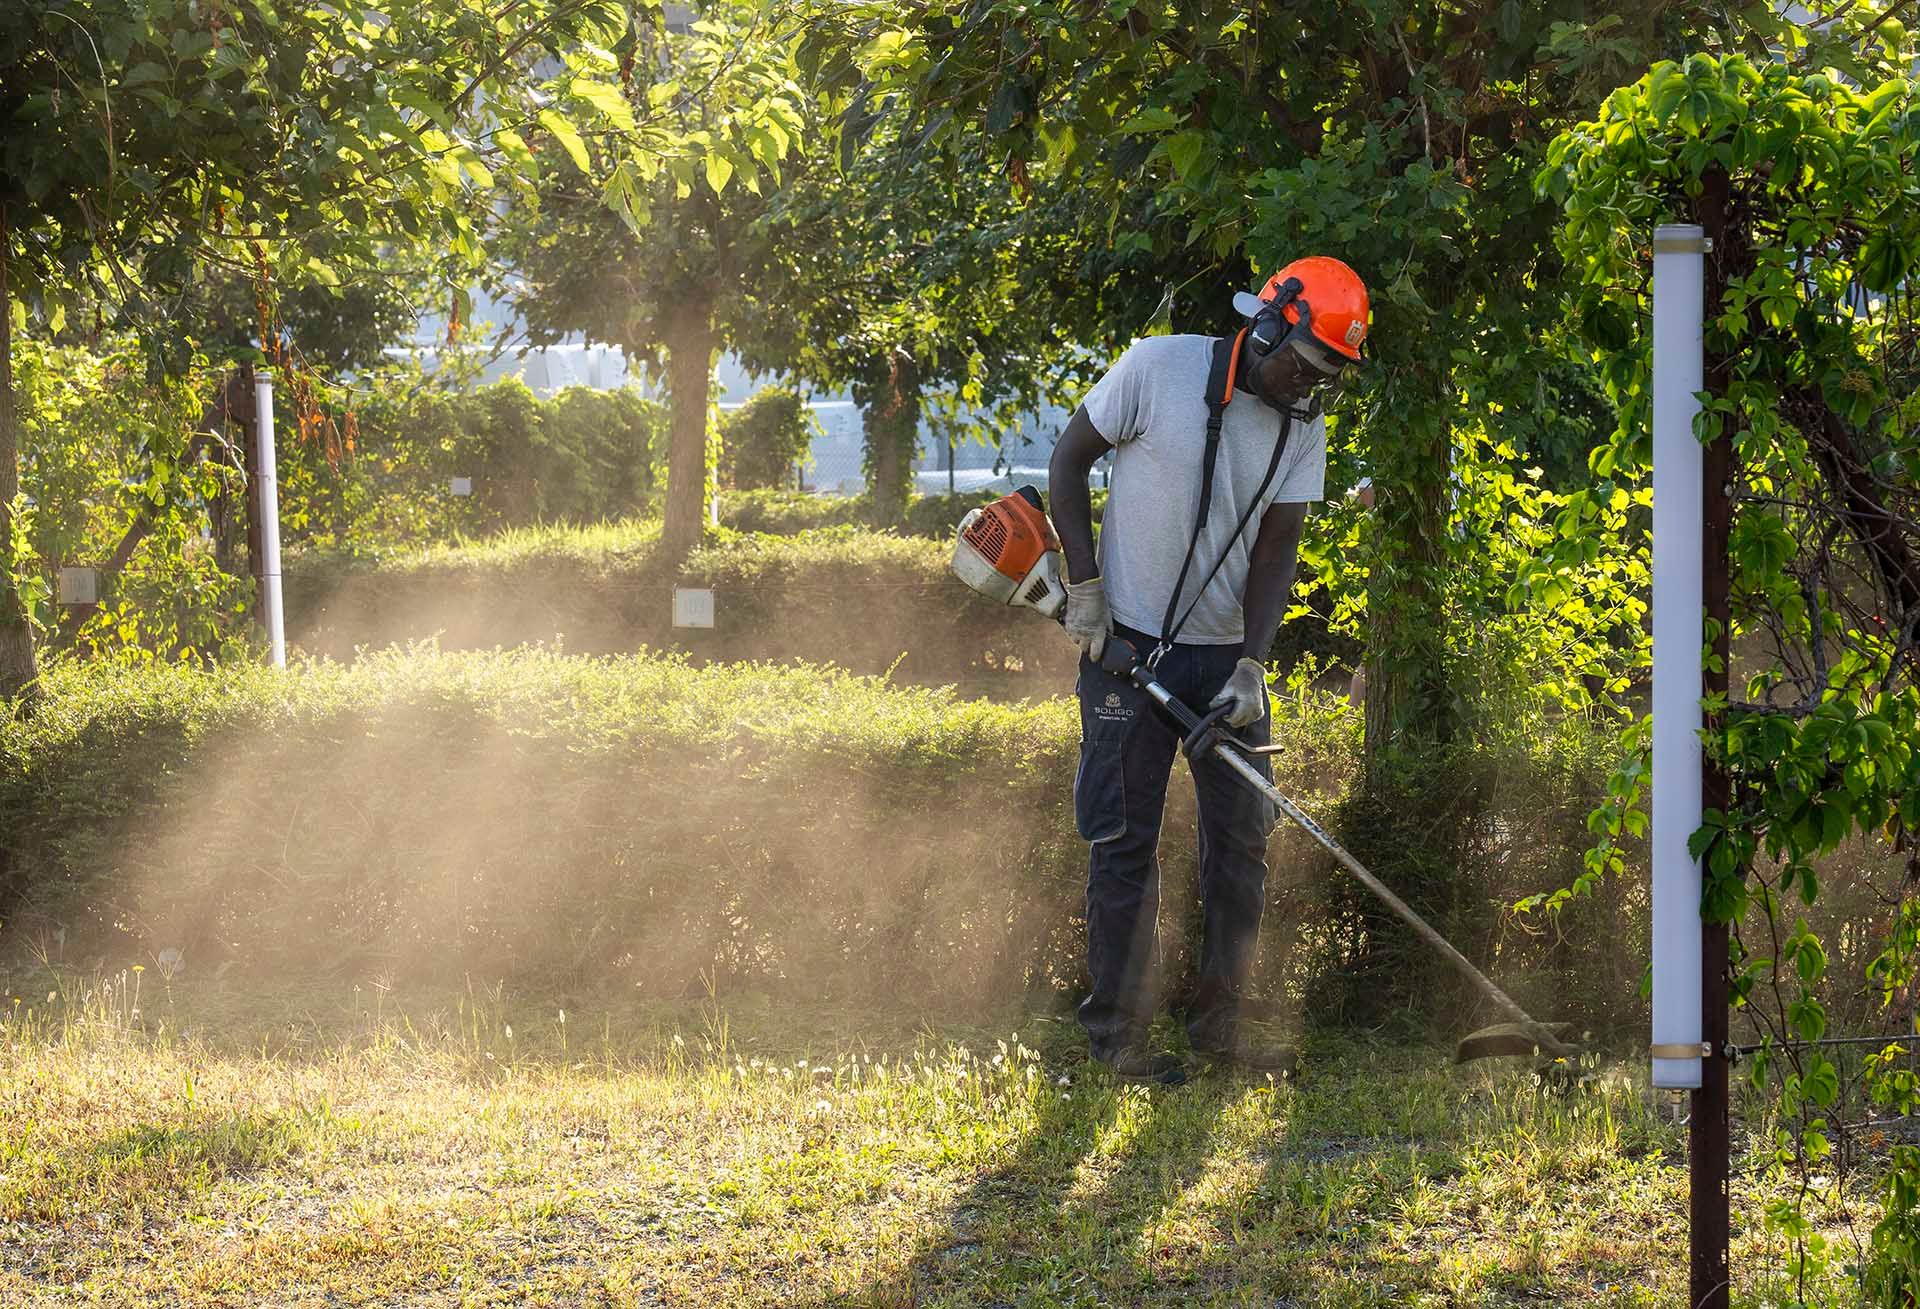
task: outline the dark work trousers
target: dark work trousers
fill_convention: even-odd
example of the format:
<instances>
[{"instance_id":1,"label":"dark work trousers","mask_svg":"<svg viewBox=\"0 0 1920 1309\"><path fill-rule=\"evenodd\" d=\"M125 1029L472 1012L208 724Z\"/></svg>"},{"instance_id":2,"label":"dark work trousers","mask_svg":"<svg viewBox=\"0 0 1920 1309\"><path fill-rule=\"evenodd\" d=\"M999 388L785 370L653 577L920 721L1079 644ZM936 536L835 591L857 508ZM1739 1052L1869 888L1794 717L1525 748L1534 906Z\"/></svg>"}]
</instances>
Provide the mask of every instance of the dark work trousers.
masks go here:
<instances>
[{"instance_id":1,"label":"dark work trousers","mask_svg":"<svg viewBox=\"0 0 1920 1309\"><path fill-rule=\"evenodd\" d=\"M1082 657L1077 690L1082 722L1082 744L1074 794L1078 830L1091 845L1087 901L1088 953L1092 990L1077 1012L1097 1057L1143 1041L1153 1013L1147 982L1156 947L1159 876L1157 848L1169 775L1181 739L1177 728L1143 691ZM1264 900L1266 840L1277 818L1276 808L1210 755L1191 761L1198 805L1200 882L1204 931L1198 983L1187 1017L1188 1034L1195 1049L1226 1049L1235 1037L1243 993L1253 963ZM1241 654L1237 645L1174 645L1158 664L1157 678L1172 694L1200 713L1227 681ZM1237 733L1252 744L1269 743L1269 714ZM1115 631L1144 654L1157 643L1151 636L1121 626ZM1259 755L1253 761L1270 778L1271 762Z\"/></svg>"}]
</instances>

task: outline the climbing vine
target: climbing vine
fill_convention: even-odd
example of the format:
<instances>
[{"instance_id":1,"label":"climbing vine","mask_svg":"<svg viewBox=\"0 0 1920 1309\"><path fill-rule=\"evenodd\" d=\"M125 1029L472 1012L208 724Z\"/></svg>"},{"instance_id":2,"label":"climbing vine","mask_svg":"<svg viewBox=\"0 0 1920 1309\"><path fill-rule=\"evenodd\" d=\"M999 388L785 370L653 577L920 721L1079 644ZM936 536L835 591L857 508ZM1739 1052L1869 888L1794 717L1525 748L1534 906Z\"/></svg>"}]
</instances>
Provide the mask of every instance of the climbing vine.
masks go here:
<instances>
[{"instance_id":1,"label":"climbing vine","mask_svg":"<svg viewBox=\"0 0 1920 1309\"><path fill-rule=\"evenodd\" d=\"M1912 280L1920 265L1920 211L1910 201L1920 155L1920 111L1903 71L1904 33L1880 27L1854 75L1732 55L1661 63L1551 145L1537 185L1564 206L1559 246L1579 280L1576 311L1622 418L1615 438L1592 456L1598 484L1573 496L1577 509L1643 490L1650 469L1650 235L1657 222L1700 222L1710 235L1703 442L1727 435L1732 449L1730 695L1708 698L1707 750L1731 781L1730 805L1709 811L1691 846L1705 866L1704 916L1731 925L1731 1003L1755 1039L1745 1071L1776 1113L1763 1160L1776 1178L1766 1222L1787 1241L1798 1296L1836 1257L1814 1219L1815 1206L1844 1199L1850 1132L1915 1108L1915 1084L1897 1040L1860 1062L1830 1042L1828 1002L1838 987L1869 986L1889 1010L1914 979L1920 944L1920 858L1911 853L1920 824L1920 337ZM1830 978L1828 944L1806 918L1822 894L1822 860L1856 841L1908 855L1883 944L1861 978ZM1885 1216L1850 1263L1879 1303L1911 1303L1920 1283L1915 1233L1920 1154L1904 1146L1887 1153L1882 1190ZM1628 756L1592 824L1600 838L1572 895L1624 866L1621 840L1645 832L1648 737L1644 718L1628 729ZM1590 556L1595 535L1576 514L1536 569ZM1864 1119L1849 1123L1841 1112L1852 1094L1871 1102Z\"/></svg>"}]
</instances>

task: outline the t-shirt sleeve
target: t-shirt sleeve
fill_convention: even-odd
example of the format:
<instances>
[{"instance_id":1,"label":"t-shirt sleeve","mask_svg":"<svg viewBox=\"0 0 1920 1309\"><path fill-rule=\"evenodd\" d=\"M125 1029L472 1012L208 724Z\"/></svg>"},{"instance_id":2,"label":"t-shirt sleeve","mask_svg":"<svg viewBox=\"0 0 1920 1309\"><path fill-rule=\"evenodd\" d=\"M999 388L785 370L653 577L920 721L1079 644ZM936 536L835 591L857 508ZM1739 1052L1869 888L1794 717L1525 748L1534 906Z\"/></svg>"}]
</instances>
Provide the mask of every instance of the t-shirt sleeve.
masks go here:
<instances>
[{"instance_id":1,"label":"t-shirt sleeve","mask_svg":"<svg viewBox=\"0 0 1920 1309\"><path fill-rule=\"evenodd\" d=\"M1144 359L1143 343L1135 342L1087 393L1082 403L1093 426L1111 446L1136 438L1143 430L1149 418L1145 379L1149 370Z\"/></svg>"},{"instance_id":2,"label":"t-shirt sleeve","mask_svg":"<svg viewBox=\"0 0 1920 1309\"><path fill-rule=\"evenodd\" d=\"M1307 422L1296 422L1290 437L1291 449L1269 503L1315 502L1324 499L1327 441L1324 415Z\"/></svg>"}]
</instances>

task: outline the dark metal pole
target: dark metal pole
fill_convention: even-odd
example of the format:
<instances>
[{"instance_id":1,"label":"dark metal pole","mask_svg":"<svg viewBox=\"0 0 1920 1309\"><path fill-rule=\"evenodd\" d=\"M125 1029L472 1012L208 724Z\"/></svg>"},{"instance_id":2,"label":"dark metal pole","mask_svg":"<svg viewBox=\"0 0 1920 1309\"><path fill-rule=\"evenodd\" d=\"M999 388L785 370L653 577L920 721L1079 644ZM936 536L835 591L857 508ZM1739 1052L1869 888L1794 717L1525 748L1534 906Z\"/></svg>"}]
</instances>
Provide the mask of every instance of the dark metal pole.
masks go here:
<instances>
[{"instance_id":1,"label":"dark metal pole","mask_svg":"<svg viewBox=\"0 0 1920 1309\"><path fill-rule=\"evenodd\" d=\"M1701 1086L1692 1092L1689 1130L1691 1247L1689 1303L1696 1309L1727 1309L1730 1291L1730 1065L1725 1053L1729 1044L1728 925L1702 921L1703 1038L1710 1051L1703 1059ZM1729 682L1729 538L1734 465L1731 436L1724 423L1720 433L1705 449L1702 487L1703 595L1706 618L1713 626L1714 665L1703 671L1704 693L1724 704ZM1708 174L1695 211L1710 243L1706 258L1705 319L1711 325L1721 314L1726 281L1728 177L1716 168ZM1702 764L1702 802L1704 809L1727 812L1730 796L1729 780L1710 745ZM1710 337L1705 368L1706 391L1717 397L1726 394L1730 360L1713 349ZM1724 712L1709 712L1706 723L1710 743L1724 730Z\"/></svg>"}]
</instances>

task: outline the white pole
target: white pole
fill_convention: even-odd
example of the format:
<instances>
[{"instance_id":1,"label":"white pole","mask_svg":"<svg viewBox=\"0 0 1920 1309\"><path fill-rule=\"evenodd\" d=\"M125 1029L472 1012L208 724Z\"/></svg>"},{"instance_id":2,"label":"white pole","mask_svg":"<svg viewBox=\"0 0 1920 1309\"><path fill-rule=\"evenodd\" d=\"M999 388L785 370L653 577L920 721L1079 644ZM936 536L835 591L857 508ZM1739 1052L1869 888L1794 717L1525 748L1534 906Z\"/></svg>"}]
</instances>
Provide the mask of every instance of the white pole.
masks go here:
<instances>
[{"instance_id":1,"label":"white pole","mask_svg":"<svg viewBox=\"0 0 1920 1309\"><path fill-rule=\"evenodd\" d=\"M1657 1087L1698 1088L1702 1080L1703 996L1700 863L1689 854L1688 841L1702 820L1703 568L1703 450L1693 432L1703 386L1704 236L1699 225L1670 225L1655 228L1653 288L1653 731L1651 789L1652 851L1652 1084Z\"/></svg>"},{"instance_id":2,"label":"white pole","mask_svg":"<svg viewBox=\"0 0 1920 1309\"><path fill-rule=\"evenodd\" d=\"M260 536L262 551L262 602L266 618L270 645L270 660L274 667L285 668L286 660L282 592L272 380L270 371L263 368L256 371L259 501L261 515Z\"/></svg>"}]
</instances>

